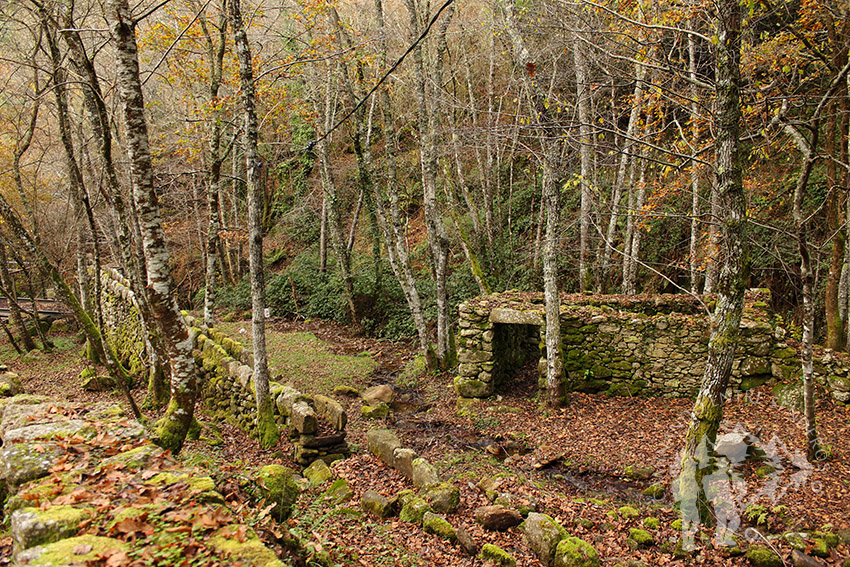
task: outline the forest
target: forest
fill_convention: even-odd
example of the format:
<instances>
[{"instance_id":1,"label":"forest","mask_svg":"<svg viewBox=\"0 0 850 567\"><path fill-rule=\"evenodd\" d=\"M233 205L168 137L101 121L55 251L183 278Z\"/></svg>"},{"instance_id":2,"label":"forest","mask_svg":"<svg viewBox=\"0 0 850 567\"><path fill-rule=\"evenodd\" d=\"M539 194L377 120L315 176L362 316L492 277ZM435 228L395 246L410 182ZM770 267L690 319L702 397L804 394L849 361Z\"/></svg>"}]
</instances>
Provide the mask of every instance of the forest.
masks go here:
<instances>
[{"instance_id":1,"label":"forest","mask_svg":"<svg viewBox=\"0 0 850 567\"><path fill-rule=\"evenodd\" d=\"M543 293L545 338L542 403L553 411L569 402L562 377L559 311L562 294L613 295L689 294L713 316L705 374L686 429L679 494L694 492L699 521L707 518L700 444L717 437L737 345L746 289L767 288L774 317L798 346L808 460L821 462L829 451L817 435L813 352L846 352L850 343L850 135L850 5L834 0L643 2L639 0L352 0L140 0L0 0L0 235L0 283L10 309L3 333L18 354L52 347L40 324L27 329L25 297L56 296L72 314L91 364L103 364L135 417L164 413L151 427L157 444L178 454L194 425L200 388L185 311L196 312L206 327L249 318L258 440L267 449L280 441L265 332L270 320L335 322L363 340L408 341L431 376L452 372L457 362L458 306L474 297L508 290ZM135 299L146 336L144 368L130 368L107 337L102 273L109 268L124 274Z\"/></svg>"}]
</instances>

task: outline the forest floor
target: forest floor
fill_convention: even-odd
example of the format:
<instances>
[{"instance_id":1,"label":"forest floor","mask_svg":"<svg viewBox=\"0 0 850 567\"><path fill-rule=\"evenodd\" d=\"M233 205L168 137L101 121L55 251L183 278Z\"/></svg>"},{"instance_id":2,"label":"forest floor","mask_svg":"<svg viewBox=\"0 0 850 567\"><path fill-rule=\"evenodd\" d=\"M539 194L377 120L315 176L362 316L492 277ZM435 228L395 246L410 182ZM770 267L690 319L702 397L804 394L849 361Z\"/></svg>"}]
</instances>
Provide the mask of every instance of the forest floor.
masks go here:
<instances>
[{"instance_id":1,"label":"forest floor","mask_svg":"<svg viewBox=\"0 0 850 567\"><path fill-rule=\"evenodd\" d=\"M673 553L681 536L670 490L692 401L685 399L611 397L573 394L566 409L546 409L538 397L534 364L525 368L494 397L458 410L450 374L416 374L412 346L402 342L377 341L351 335L346 328L319 322L294 323L277 320L270 325L271 374L306 391L325 391L339 383L362 391L373 385L390 384L396 393L389 418L372 422L361 417L359 399L339 399L349 407L348 440L354 455L331 466L336 475L346 479L354 493L350 501L335 506L323 499L321 486L303 493L286 527L319 554L325 551L337 565L487 565L482 559L467 556L461 548L396 518L377 520L363 514L359 505L361 494L371 489L389 496L413 485L367 452L366 433L372 427L392 428L404 444L435 465L441 478L461 489L461 504L457 513L446 517L452 525L465 528L479 546L491 542L513 555L521 566L541 565L516 527L500 532L485 531L475 520L474 510L491 503L477 485L483 479L496 479L500 492L555 518L572 534L596 547L604 565L724 565L748 565L746 557L714 544L712 529L698 539L696 552L684 558ZM820 394L817 408L819 432L833 454L829 459L810 465L804 461L804 435L800 414L777 404L766 385L727 402L721 432L747 431L767 454L767 461L745 460L728 483L734 502L731 515L744 552L750 544L776 548L788 566L793 546L780 535L790 531L808 534L826 527L841 538L820 560L822 565L849 565L850 546L850 409ZM189 442L179 458L206 469L225 488L247 470L275 462L296 468L286 435L277 447L265 451L235 427L223 423L202 440ZM112 392L85 392L79 387L80 347L68 336L58 336L54 353L18 359L9 346L0 342L0 360L21 376L26 391L82 402L120 399ZM224 324L231 336L247 341L251 322ZM649 545L636 545L630 538L631 528L645 528L653 538ZM655 469L648 479L632 479L625 473L628 466ZM667 487L663 497L645 497L643 491L656 482ZM0 531L0 559L10 550L10 537ZM803 551L814 555L813 539L803 539ZM619 509L625 505L637 509L636 518Z\"/></svg>"}]
</instances>

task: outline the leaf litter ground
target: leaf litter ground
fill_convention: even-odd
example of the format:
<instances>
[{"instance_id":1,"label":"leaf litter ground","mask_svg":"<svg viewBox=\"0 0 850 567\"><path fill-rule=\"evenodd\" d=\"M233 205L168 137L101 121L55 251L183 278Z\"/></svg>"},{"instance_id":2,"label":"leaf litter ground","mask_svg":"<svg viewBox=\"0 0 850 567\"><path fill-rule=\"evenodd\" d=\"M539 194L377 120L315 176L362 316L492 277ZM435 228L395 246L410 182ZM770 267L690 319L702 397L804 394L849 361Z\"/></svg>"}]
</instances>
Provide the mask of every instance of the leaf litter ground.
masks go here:
<instances>
[{"instance_id":1,"label":"leaf litter ground","mask_svg":"<svg viewBox=\"0 0 850 567\"><path fill-rule=\"evenodd\" d=\"M375 520L361 514L359 496L371 489L389 496L412 485L366 452L365 432L371 427L386 426L395 430L404 444L436 465L442 478L461 488L462 503L457 513L446 518L454 525L465 528L479 545L492 542L514 555L520 565L540 565L516 527L503 532L487 532L473 520L476 508L490 503L477 485L482 478L497 478L498 490L558 519L570 533L592 543L600 553L603 565L641 561L647 565L747 565L747 560L715 546L710 537L698 542L697 553L681 559L668 552L681 534L670 525L678 518L669 493L691 404L688 399L652 399L573 394L568 408L553 410L540 406L533 365L521 370L499 395L458 410L449 375L398 376L414 355L410 343L377 341L351 336L344 327L318 322L297 323L278 321L270 326L272 333L313 333L336 356L367 356L377 364L371 374L334 375L334 379L359 389L378 382L396 385L397 401L388 419L376 422L360 418L360 400L340 399L349 405L348 441L356 451L352 458L333 464L334 473L348 481L354 496L339 505L322 498L322 488L308 489L299 500L298 508L286 526L308 546L307 561L328 554L335 563L358 565L483 565L480 559L469 557L459 548L398 519ZM787 448L780 458L777 472L761 479L757 463L747 463L740 471L748 490L741 502L782 509L766 518L743 519L739 532L757 540L767 537L786 559L792 550L787 542L772 536L787 531L809 532L831 523L835 531L850 530L850 410L819 393L818 410L820 434L833 451L832 459L814 464L804 484L786 489L782 486L797 470L788 456L803 447L804 437L800 414L777 405L765 386L727 402L722 432L743 428L765 442L778 443ZM181 459L205 470L244 516L260 511L241 489L244 472L272 462L295 467L287 440L265 451L237 429L222 423L216 433L188 443ZM88 402L111 398L112 394L80 392L77 377L82 367L73 349L49 357L50 371L44 372L45 361L9 365L21 375L28 391ZM647 517L660 519L660 527L651 530L654 544L645 548L628 541L630 528L642 527ZM842 565L849 552L844 541L822 559L824 564ZM650 479L633 480L624 475L628 466L653 467L655 471ZM643 496L644 488L659 481L668 488L663 499ZM279 544L273 524L258 530L267 543ZM638 518L626 518L616 510L627 503L639 509ZM143 525L122 524L135 537L145 537Z\"/></svg>"}]
</instances>

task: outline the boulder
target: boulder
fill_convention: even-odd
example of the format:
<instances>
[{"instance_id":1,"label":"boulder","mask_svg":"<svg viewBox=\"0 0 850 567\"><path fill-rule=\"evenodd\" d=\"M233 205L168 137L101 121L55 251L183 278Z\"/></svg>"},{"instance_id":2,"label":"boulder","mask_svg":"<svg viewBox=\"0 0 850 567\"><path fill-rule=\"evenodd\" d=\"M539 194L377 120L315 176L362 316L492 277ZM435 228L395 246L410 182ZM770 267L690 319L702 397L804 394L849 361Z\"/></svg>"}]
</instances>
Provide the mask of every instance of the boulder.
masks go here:
<instances>
[{"instance_id":1,"label":"boulder","mask_svg":"<svg viewBox=\"0 0 850 567\"><path fill-rule=\"evenodd\" d=\"M791 562L794 567L823 567L823 563L812 557L797 549L793 549L791 555Z\"/></svg>"},{"instance_id":2,"label":"boulder","mask_svg":"<svg viewBox=\"0 0 850 567\"><path fill-rule=\"evenodd\" d=\"M77 508L67 505L58 505L43 509L30 507L17 510L11 515L11 531L12 539L17 550L22 550L41 545L45 545L76 535L79 530L80 523L94 515L94 510L86 508Z\"/></svg>"},{"instance_id":3,"label":"boulder","mask_svg":"<svg viewBox=\"0 0 850 567\"><path fill-rule=\"evenodd\" d=\"M630 528L629 533L629 539L634 542L635 542L636 546L650 546L654 543L653 536L647 531L642 529L636 528Z\"/></svg>"},{"instance_id":4,"label":"boulder","mask_svg":"<svg viewBox=\"0 0 850 567\"><path fill-rule=\"evenodd\" d=\"M16 555L16 565L22 565L48 567L55 567L73 565L84 565L96 561L98 557L127 550L127 544L116 539L91 535L84 535L63 539L46 545L33 547Z\"/></svg>"},{"instance_id":5,"label":"boulder","mask_svg":"<svg viewBox=\"0 0 850 567\"><path fill-rule=\"evenodd\" d=\"M579 538L571 536L566 536L557 546L553 564L554 567L598 567L600 564L600 559L597 551L591 544Z\"/></svg>"},{"instance_id":6,"label":"boulder","mask_svg":"<svg viewBox=\"0 0 850 567\"><path fill-rule=\"evenodd\" d=\"M406 502L402 507L400 514L400 519L403 521L418 524L422 523L425 513L433 511L428 503L422 498L414 497Z\"/></svg>"},{"instance_id":7,"label":"boulder","mask_svg":"<svg viewBox=\"0 0 850 567\"><path fill-rule=\"evenodd\" d=\"M362 394L362 398L367 405L376 405L379 403L390 404L394 398L393 388L390 386L385 384L372 387L368 389Z\"/></svg>"},{"instance_id":8,"label":"boulder","mask_svg":"<svg viewBox=\"0 0 850 567\"><path fill-rule=\"evenodd\" d=\"M393 450L393 467L400 472L403 476L409 480L413 480L413 462L417 457L416 452L411 449L402 447L399 447Z\"/></svg>"},{"instance_id":9,"label":"boulder","mask_svg":"<svg viewBox=\"0 0 850 567\"><path fill-rule=\"evenodd\" d=\"M390 408L386 403L380 402L375 405L363 405L361 408L361 416L365 419L370 420L385 419L389 414Z\"/></svg>"},{"instance_id":10,"label":"boulder","mask_svg":"<svg viewBox=\"0 0 850 567\"><path fill-rule=\"evenodd\" d=\"M475 520L485 529L491 531L504 531L514 526L519 525L522 521L522 516L516 511L500 505L483 506L475 510Z\"/></svg>"},{"instance_id":11,"label":"boulder","mask_svg":"<svg viewBox=\"0 0 850 567\"><path fill-rule=\"evenodd\" d=\"M751 546L746 553L746 558L752 567L783 567L784 563L780 556L775 553L772 549L762 546Z\"/></svg>"},{"instance_id":12,"label":"boulder","mask_svg":"<svg viewBox=\"0 0 850 567\"><path fill-rule=\"evenodd\" d=\"M299 488L293 477L294 471L282 465L272 464L260 468L258 482L262 495L268 503L276 504L271 513L275 519L282 522L289 517L299 494Z\"/></svg>"},{"instance_id":13,"label":"boulder","mask_svg":"<svg viewBox=\"0 0 850 567\"><path fill-rule=\"evenodd\" d=\"M481 549L480 557L484 560L503 567L516 567L517 563L515 558L510 554L494 544L486 543Z\"/></svg>"},{"instance_id":14,"label":"boulder","mask_svg":"<svg viewBox=\"0 0 850 567\"><path fill-rule=\"evenodd\" d=\"M423 458L417 458L412 461L412 480L415 487L419 489L433 485L438 484L440 480L435 468L430 462Z\"/></svg>"},{"instance_id":15,"label":"boulder","mask_svg":"<svg viewBox=\"0 0 850 567\"><path fill-rule=\"evenodd\" d=\"M16 396L24 392L22 384L18 375L4 370L0 375L0 397L11 397Z\"/></svg>"},{"instance_id":16,"label":"boulder","mask_svg":"<svg viewBox=\"0 0 850 567\"><path fill-rule=\"evenodd\" d=\"M361 497L361 507L366 513L374 517L381 519L387 518L392 516L394 511L392 503L388 498L373 490L367 490Z\"/></svg>"},{"instance_id":17,"label":"boulder","mask_svg":"<svg viewBox=\"0 0 850 567\"><path fill-rule=\"evenodd\" d=\"M457 510L460 503L460 492L457 487L448 483L443 482L431 485L423 489L422 496L431 506L434 511L439 514L454 514Z\"/></svg>"},{"instance_id":18,"label":"boulder","mask_svg":"<svg viewBox=\"0 0 850 567\"><path fill-rule=\"evenodd\" d=\"M442 516L427 511L423 516L422 523L423 531L449 541L454 541L457 539L456 532L452 525Z\"/></svg>"},{"instance_id":19,"label":"boulder","mask_svg":"<svg viewBox=\"0 0 850 567\"><path fill-rule=\"evenodd\" d=\"M382 460L386 466L394 467L394 451L401 447L401 443L394 433L387 429L370 429L367 433L367 443L369 451Z\"/></svg>"},{"instance_id":20,"label":"boulder","mask_svg":"<svg viewBox=\"0 0 850 567\"><path fill-rule=\"evenodd\" d=\"M554 558L556 549L561 540L568 536L567 531L556 521L551 517L545 514L535 513L530 513L525 521L522 523L521 528L529 545L544 565L550 565Z\"/></svg>"},{"instance_id":21,"label":"boulder","mask_svg":"<svg viewBox=\"0 0 850 567\"><path fill-rule=\"evenodd\" d=\"M323 493L323 498L334 505L338 505L347 502L354 496L354 492L350 487L345 479L339 478L333 482L330 488Z\"/></svg>"},{"instance_id":22,"label":"boulder","mask_svg":"<svg viewBox=\"0 0 850 567\"><path fill-rule=\"evenodd\" d=\"M333 473L325 462L321 459L317 459L303 471L303 476L309 480L312 486L318 486L328 481L333 478Z\"/></svg>"},{"instance_id":23,"label":"boulder","mask_svg":"<svg viewBox=\"0 0 850 567\"><path fill-rule=\"evenodd\" d=\"M456 541L469 556L473 557L477 555L479 550L478 546L467 531L461 528L455 528Z\"/></svg>"},{"instance_id":24,"label":"boulder","mask_svg":"<svg viewBox=\"0 0 850 567\"><path fill-rule=\"evenodd\" d=\"M624 475L628 478L634 480L647 480L652 477L656 470L655 467L651 466L629 465L624 469Z\"/></svg>"}]
</instances>

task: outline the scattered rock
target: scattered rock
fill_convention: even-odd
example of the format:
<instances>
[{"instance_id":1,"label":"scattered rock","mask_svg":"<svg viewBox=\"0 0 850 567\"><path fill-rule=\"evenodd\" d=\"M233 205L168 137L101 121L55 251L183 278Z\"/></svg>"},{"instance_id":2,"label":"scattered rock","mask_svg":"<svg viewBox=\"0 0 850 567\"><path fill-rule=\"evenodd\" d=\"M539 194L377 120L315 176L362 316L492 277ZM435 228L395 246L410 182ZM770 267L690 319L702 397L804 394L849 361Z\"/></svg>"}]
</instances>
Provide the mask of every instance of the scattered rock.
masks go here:
<instances>
[{"instance_id":1,"label":"scattered rock","mask_svg":"<svg viewBox=\"0 0 850 567\"><path fill-rule=\"evenodd\" d=\"M394 451L402 446L396 435L390 429L370 429L367 433L367 444L370 452L378 457L382 460L386 466L394 467Z\"/></svg>"},{"instance_id":2,"label":"scattered rock","mask_svg":"<svg viewBox=\"0 0 850 567\"><path fill-rule=\"evenodd\" d=\"M492 505L478 508L475 512L475 520L485 529L491 531L504 531L514 526L519 525L522 521L522 516L516 511L500 505Z\"/></svg>"},{"instance_id":3,"label":"scattered rock","mask_svg":"<svg viewBox=\"0 0 850 567\"><path fill-rule=\"evenodd\" d=\"M92 517L94 513L94 509L82 508L77 508L67 505L56 505L45 509L35 508L25 508L15 511L11 517L11 533L13 542L18 550L22 550L41 545L46 545L77 534L81 522Z\"/></svg>"},{"instance_id":4,"label":"scattered rock","mask_svg":"<svg viewBox=\"0 0 850 567\"><path fill-rule=\"evenodd\" d=\"M800 550L794 549L791 554L791 562L794 567L823 567L822 563L816 559L806 554Z\"/></svg>"},{"instance_id":5,"label":"scattered rock","mask_svg":"<svg viewBox=\"0 0 850 567\"><path fill-rule=\"evenodd\" d=\"M16 396L24 392L22 384L18 375L14 373L8 372L4 369L0 375L0 397L11 397Z\"/></svg>"},{"instance_id":6,"label":"scattered rock","mask_svg":"<svg viewBox=\"0 0 850 567\"><path fill-rule=\"evenodd\" d=\"M324 492L323 497L334 505L338 505L348 501L354 496L354 493L345 479L339 478L333 482L330 488Z\"/></svg>"},{"instance_id":7,"label":"scattered rock","mask_svg":"<svg viewBox=\"0 0 850 567\"><path fill-rule=\"evenodd\" d=\"M481 549L480 557L482 559L503 567L516 567L517 563L515 558L512 555L495 545L489 543L484 545Z\"/></svg>"},{"instance_id":8,"label":"scattered rock","mask_svg":"<svg viewBox=\"0 0 850 567\"><path fill-rule=\"evenodd\" d=\"M645 530L637 528L630 528L629 533L629 539L635 542L639 546L649 546L653 544L653 538L651 534Z\"/></svg>"},{"instance_id":9,"label":"scattered rock","mask_svg":"<svg viewBox=\"0 0 850 567\"><path fill-rule=\"evenodd\" d=\"M448 483L442 482L426 487L422 492L422 496L431 506L436 513L441 514L454 514L457 510L460 503L460 492L457 487Z\"/></svg>"},{"instance_id":10,"label":"scattered rock","mask_svg":"<svg viewBox=\"0 0 850 567\"><path fill-rule=\"evenodd\" d=\"M373 490L367 490L361 497L361 507L367 514L380 519L384 519L392 516L394 512L392 503L388 498Z\"/></svg>"},{"instance_id":11,"label":"scattered rock","mask_svg":"<svg viewBox=\"0 0 850 567\"><path fill-rule=\"evenodd\" d=\"M647 480L652 477L656 470L654 466L646 466L628 465L624 471L624 476L632 480Z\"/></svg>"},{"instance_id":12,"label":"scattered rock","mask_svg":"<svg viewBox=\"0 0 850 567\"><path fill-rule=\"evenodd\" d=\"M284 521L290 516L292 508L296 501L299 494L299 489L293 477L294 471L282 465L272 464L261 468L259 472L259 482L261 493L267 502L276 504L272 511L272 516L279 521Z\"/></svg>"},{"instance_id":13,"label":"scattered rock","mask_svg":"<svg viewBox=\"0 0 850 567\"><path fill-rule=\"evenodd\" d=\"M419 489L439 483L440 480L435 468L429 461L423 458L417 458L412 461L412 480L415 487Z\"/></svg>"},{"instance_id":14,"label":"scattered rock","mask_svg":"<svg viewBox=\"0 0 850 567\"><path fill-rule=\"evenodd\" d=\"M714 453L719 456L724 456L733 464L737 464L742 463L749 458L757 458L764 453L755 445L758 441L757 437L744 430L739 428L734 431L718 436L715 442Z\"/></svg>"},{"instance_id":15,"label":"scattered rock","mask_svg":"<svg viewBox=\"0 0 850 567\"><path fill-rule=\"evenodd\" d=\"M402 507L400 514L400 520L416 524L421 524L424 516L426 512L433 512L433 510L427 502L423 498L414 497L406 502Z\"/></svg>"},{"instance_id":16,"label":"scattered rock","mask_svg":"<svg viewBox=\"0 0 850 567\"><path fill-rule=\"evenodd\" d=\"M362 394L362 398L365 404L372 406L373 405L379 405L379 403L390 404L394 398L393 388L390 386L385 384L372 387L367 390Z\"/></svg>"},{"instance_id":17,"label":"scattered rock","mask_svg":"<svg viewBox=\"0 0 850 567\"><path fill-rule=\"evenodd\" d=\"M600 563L600 559L597 551L592 545L579 538L571 536L567 536L557 546L553 564L554 567L598 567Z\"/></svg>"},{"instance_id":18,"label":"scattered rock","mask_svg":"<svg viewBox=\"0 0 850 567\"><path fill-rule=\"evenodd\" d=\"M746 554L747 559L752 567L783 567L783 561L772 549L762 546L751 546L748 550Z\"/></svg>"},{"instance_id":19,"label":"scattered rock","mask_svg":"<svg viewBox=\"0 0 850 567\"><path fill-rule=\"evenodd\" d=\"M554 558L557 547L561 540L568 536L567 531L556 521L551 517L545 514L535 513L530 513L527 519L522 523L521 528L529 545L544 565L549 565Z\"/></svg>"},{"instance_id":20,"label":"scattered rock","mask_svg":"<svg viewBox=\"0 0 850 567\"><path fill-rule=\"evenodd\" d=\"M461 547L469 556L473 557L477 555L479 550L478 546L466 530L456 527L455 532L457 542Z\"/></svg>"},{"instance_id":21,"label":"scattered rock","mask_svg":"<svg viewBox=\"0 0 850 567\"><path fill-rule=\"evenodd\" d=\"M413 480L413 462L417 457L416 452L411 449L402 447L399 447L393 450L393 467L400 472L403 476L409 480Z\"/></svg>"},{"instance_id":22,"label":"scattered rock","mask_svg":"<svg viewBox=\"0 0 850 567\"><path fill-rule=\"evenodd\" d=\"M389 415L390 407L385 403L381 402L376 405L365 405L361 407L361 416L365 419L371 420L384 419Z\"/></svg>"},{"instance_id":23,"label":"scattered rock","mask_svg":"<svg viewBox=\"0 0 850 567\"><path fill-rule=\"evenodd\" d=\"M358 390L350 386L344 385L338 385L334 387L333 392L335 395L354 398L358 397L360 395Z\"/></svg>"},{"instance_id":24,"label":"scattered rock","mask_svg":"<svg viewBox=\"0 0 850 567\"><path fill-rule=\"evenodd\" d=\"M625 519L637 519L640 515L640 511L634 507L628 506L623 506L618 509L619 516Z\"/></svg>"},{"instance_id":25,"label":"scattered rock","mask_svg":"<svg viewBox=\"0 0 850 567\"><path fill-rule=\"evenodd\" d=\"M435 535L449 541L455 541L457 538L456 532L452 525L442 516L427 511L423 516L422 524L423 530L427 533Z\"/></svg>"},{"instance_id":26,"label":"scattered rock","mask_svg":"<svg viewBox=\"0 0 850 567\"><path fill-rule=\"evenodd\" d=\"M315 461L303 471L303 476L309 480L312 486L318 486L333 478L333 474L329 467L323 460L320 459Z\"/></svg>"},{"instance_id":27,"label":"scattered rock","mask_svg":"<svg viewBox=\"0 0 850 567\"><path fill-rule=\"evenodd\" d=\"M653 483L643 491L643 495L657 500L665 498L666 493L666 489L663 483Z\"/></svg>"}]
</instances>

